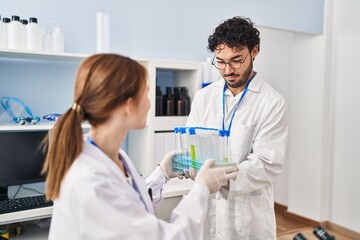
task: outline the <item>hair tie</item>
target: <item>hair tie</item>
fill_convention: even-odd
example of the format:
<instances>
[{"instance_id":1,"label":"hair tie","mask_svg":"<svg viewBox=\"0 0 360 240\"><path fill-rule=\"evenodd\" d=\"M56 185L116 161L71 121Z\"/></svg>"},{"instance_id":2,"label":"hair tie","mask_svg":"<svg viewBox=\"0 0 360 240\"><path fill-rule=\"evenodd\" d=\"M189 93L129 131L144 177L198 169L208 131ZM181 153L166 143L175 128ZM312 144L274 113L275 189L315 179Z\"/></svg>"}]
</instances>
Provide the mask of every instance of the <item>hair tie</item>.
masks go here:
<instances>
[{"instance_id":1,"label":"hair tie","mask_svg":"<svg viewBox=\"0 0 360 240\"><path fill-rule=\"evenodd\" d=\"M73 110L80 114L81 116L84 115L84 111L82 109L80 105L75 102L74 102L72 106L72 110Z\"/></svg>"}]
</instances>

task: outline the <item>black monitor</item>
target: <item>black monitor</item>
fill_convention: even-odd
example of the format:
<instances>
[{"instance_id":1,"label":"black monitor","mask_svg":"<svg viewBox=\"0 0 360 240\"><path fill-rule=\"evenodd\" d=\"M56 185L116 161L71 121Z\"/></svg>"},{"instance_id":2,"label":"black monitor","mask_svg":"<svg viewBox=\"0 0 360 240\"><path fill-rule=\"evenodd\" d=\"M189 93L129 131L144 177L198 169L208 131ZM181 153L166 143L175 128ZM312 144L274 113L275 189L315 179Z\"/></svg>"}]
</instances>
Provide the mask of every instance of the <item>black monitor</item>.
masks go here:
<instances>
[{"instance_id":1,"label":"black monitor","mask_svg":"<svg viewBox=\"0 0 360 240\"><path fill-rule=\"evenodd\" d=\"M0 132L0 200L8 198L8 187L10 186L45 181L45 176L41 175L41 171L45 158L45 154L42 149L41 143L48 132L47 130L38 130L34 131L12 131Z\"/></svg>"}]
</instances>

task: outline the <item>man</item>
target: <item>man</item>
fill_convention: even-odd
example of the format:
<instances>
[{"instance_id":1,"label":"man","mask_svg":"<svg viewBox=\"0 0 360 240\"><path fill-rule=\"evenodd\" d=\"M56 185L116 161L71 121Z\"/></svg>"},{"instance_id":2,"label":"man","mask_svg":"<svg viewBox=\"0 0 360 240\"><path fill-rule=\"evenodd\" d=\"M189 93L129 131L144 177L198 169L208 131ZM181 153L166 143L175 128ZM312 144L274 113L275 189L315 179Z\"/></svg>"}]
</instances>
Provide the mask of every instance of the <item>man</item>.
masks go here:
<instances>
[{"instance_id":1,"label":"man","mask_svg":"<svg viewBox=\"0 0 360 240\"><path fill-rule=\"evenodd\" d=\"M276 239L276 223L274 209L273 183L276 177L282 170L288 135L288 124L287 107L283 97L264 81L258 73L253 70L253 62L260 49L260 34L249 18L234 17L225 21L219 25L208 39L208 49L214 53L213 65L220 71L221 79L198 91L195 95L189 117L186 126L198 126L230 130L231 161L236 162L239 170L236 181L231 181L227 188L222 188L219 193L210 197L208 213L204 228L204 240L214 239L223 240L256 239L267 240Z\"/></svg>"}]
</instances>

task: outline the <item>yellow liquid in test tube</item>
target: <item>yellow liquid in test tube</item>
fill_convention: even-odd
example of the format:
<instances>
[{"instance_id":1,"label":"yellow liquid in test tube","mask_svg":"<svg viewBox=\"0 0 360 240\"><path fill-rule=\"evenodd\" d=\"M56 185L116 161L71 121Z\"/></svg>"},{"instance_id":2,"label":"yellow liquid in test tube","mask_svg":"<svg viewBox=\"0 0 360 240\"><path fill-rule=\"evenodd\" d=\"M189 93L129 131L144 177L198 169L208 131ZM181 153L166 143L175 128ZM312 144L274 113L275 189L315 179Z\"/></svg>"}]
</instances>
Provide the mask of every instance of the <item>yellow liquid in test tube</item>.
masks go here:
<instances>
[{"instance_id":1,"label":"yellow liquid in test tube","mask_svg":"<svg viewBox=\"0 0 360 240\"><path fill-rule=\"evenodd\" d=\"M195 162L196 160L195 147L194 145L190 145L190 151L192 163L193 168L194 167L196 167L196 162Z\"/></svg>"}]
</instances>

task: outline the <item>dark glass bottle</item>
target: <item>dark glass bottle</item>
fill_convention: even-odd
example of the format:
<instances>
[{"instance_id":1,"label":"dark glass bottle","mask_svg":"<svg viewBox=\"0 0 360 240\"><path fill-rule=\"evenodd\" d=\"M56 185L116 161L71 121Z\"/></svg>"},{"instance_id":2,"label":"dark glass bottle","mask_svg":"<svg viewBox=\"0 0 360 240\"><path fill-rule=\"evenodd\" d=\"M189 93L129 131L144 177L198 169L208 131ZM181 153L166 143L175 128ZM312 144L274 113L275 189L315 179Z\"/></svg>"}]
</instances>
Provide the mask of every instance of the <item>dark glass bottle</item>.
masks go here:
<instances>
[{"instance_id":1,"label":"dark glass bottle","mask_svg":"<svg viewBox=\"0 0 360 240\"><path fill-rule=\"evenodd\" d=\"M161 116L165 115L163 113L164 108L163 105L163 98L162 93L160 87L161 86L156 86L156 104L155 115L157 116Z\"/></svg>"},{"instance_id":2,"label":"dark glass bottle","mask_svg":"<svg viewBox=\"0 0 360 240\"><path fill-rule=\"evenodd\" d=\"M166 87L166 94L165 94L163 99L164 109L164 115L167 116L171 116L175 115L175 107L174 96L172 94L172 88L170 87Z\"/></svg>"},{"instance_id":3,"label":"dark glass bottle","mask_svg":"<svg viewBox=\"0 0 360 240\"><path fill-rule=\"evenodd\" d=\"M180 89L180 93L186 101L185 115L189 115L190 111L191 103L189 95L188 97L187 88L185 87L181 87Z\"/></svg>"},{"instance_id":4,"label":"dark glass bottle","mask_svg":"<svg viewBox=\"0 0 360 240\"><path fill-rule=\"evenodd\" d=\"M177 102L176 106L177 104L177 110L176 115L181 116L186 116L187 114L188 108L187 110L188 103L186 99L184 97L182 92L181 91L178 99Z\"/></svg>"},{"instance_id":5,"label":"dark glass bottle","mask_svg":"<svg viewBox=\"0 0 360 240\"><path fill-rule=\"evenodd\" d=\"M174 87L173 89L174 95L173 93L174 101L174 115L177 115L177 110L178 112L177 107L177 101L179 100L180 96L180 89L178 87Z\"/></svg>"}]
</instances>

